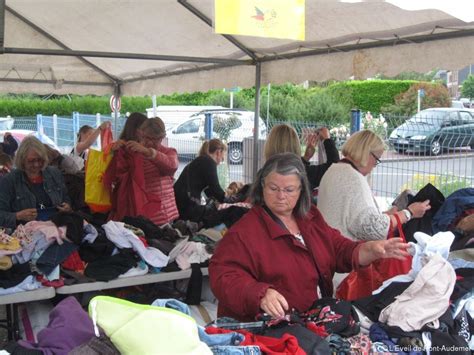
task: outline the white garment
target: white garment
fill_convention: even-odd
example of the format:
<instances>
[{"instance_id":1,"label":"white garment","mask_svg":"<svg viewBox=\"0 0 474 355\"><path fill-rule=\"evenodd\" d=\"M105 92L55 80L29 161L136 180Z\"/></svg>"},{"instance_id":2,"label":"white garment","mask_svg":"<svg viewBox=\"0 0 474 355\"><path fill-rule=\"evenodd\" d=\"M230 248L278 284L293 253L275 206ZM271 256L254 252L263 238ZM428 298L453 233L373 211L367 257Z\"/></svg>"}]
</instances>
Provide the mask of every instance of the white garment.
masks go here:
<instances>
[{"instance_id":1,"label":"white garment","mask_svg":"<svg viewBox=\"0 0 474 355\"><path fill-rule=\"evenodd\" d=\"M169 263L170 263L176 260L177 257L186 246L188 241L189 237L185 237L184 239L180 240L175 244L174 248L170 251L168 255L169 259Z\"/></svg>"},{"instance_id":2,"label":"white garment","mask_svg":"<svg viewBox=\"0 0 474 355\"><path fill-rule=\"evenodd\" d=\"M323 177L320 184L318 194L318 208L326 221L330 226L339 230L345 236L353 240L382 240L387 238L390 225L390 220L389 216L381 212L378 207L366 178L349 164L345 163L337 163L331 165Z\"/></svg>"},{"instance_id":3,"label":"white garment","mask_svg":"<svg viewBox=\"0 0 474 355\"><path fill-rule=\"evenodd\" d=\"M450 297L453 291L456 279L456 275L450 263L440 255L436 254L431 256L428 263L420 270L412 284L388 306L382 310L378 320L391 326L399 326L404 332L416 331L420 330L423 326L429 323L433 324L433 328L439 328L439 318L448 309L450 301Z\"/></svg>"},{"instance_id":4,"label":"white garment","mask_svg":"<svg viewBox=\"0 0 474 355\"><path fill-rule=\"evenodd\" d=\"M119 275L118 278L124 278L136 276L141 276L147 274L149 271L149 269L147 265L145 263L143 269L140 265L136 267L133 267L123 274Z\"/></svg>"},{"instance_id":5,"label":"white garment","mask_svg":"<svg viewBox=\"0 0 474 355\"><path fill-rule=\"evenodd\" d=\"M206 244L198 242L186 242L182 249L180 251L176 258L176 261L179 267L183 270L189 269L193 263L201 263L207 261L211 256L205 249Z\"/></svg>"},{"instance_id":6,"label":"white garment","mask_svg":"<svg viewBox=\"0 0 474 355\"><path fill-rule=\"evenodd\" d=\"M142 241L130 230L124 227L124 223L120 222L109 221L109 222L103 225L107 238L115 244L119 248L131 248L139 254L142 259L150 265L156 267L163 267L167 265L169 259L166 255L156 248L150 247L145 247Z\"/></svg>"},{"instance_id":7,"label":"white garment","mask_svg":"<svg viewBox=\"0 0 474 355\"><path fill-rule=\"evenodd\" d=\"M323 139L319 139L318 142L318 163L319 165L324 164L327 162L327 155L325 150L324 141Z\"/></svg>"},{"instance_id":8,"label":"white garment","mask_svg":"<svg viewBox=\"0 0 474 355\"><path fill-rule=\"evenodd\" d=\"M96 229L93 225L86 222L84 222L84 232L85 236L83 237L82 242L87 242L91 244L94 243L94 242L98 235L98 233Z\"/></svg>"},{"instance_id":9,"label":"white garment","mask_svg":"<svg viewBox=\"0 0 474 355\"><path fill-rule=\"evenodd\" d=\"M410 282L414 280L419 272L428 262L433 255L438 255L446 260L448 259L450 247L455 238L453 233L449 232L439 232L432 236L429 235L422 232L414 232L414 239L418 242L416 243L410 242L409 252L413 256L411 270L406 275L398 275L385 281L377 290L373 291L373 294L377 294L387 287L393 282Z\"/></svg>"}]
</instances>

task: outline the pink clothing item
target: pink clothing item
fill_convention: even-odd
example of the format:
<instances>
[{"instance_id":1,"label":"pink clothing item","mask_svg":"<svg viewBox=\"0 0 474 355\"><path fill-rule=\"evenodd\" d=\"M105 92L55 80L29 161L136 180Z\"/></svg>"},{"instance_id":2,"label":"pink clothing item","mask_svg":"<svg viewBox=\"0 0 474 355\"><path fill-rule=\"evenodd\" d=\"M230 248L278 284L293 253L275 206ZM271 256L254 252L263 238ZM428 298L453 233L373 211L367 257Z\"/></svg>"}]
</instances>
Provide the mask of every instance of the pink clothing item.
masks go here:
<instances>
[{"instance_id":1,"label":"pink clothing item","mask_svg":"<svg viewBox=\"0 0 474 355\"><path fill-rule=\"evenodd\" d=\"M31 221L25 224L25 230L27 233L42 232L45 236L46 240L51 241L55 241L62 246L63 240L67 240L66 236L66 232L67 228L65 226L61 227L57 227L52 221Z\"/></svg>"},{"instance_id":2,"label":"pink clothing item","mask_svg":"<svg viewBox=\"0 0 474 355\"><path fill-rule=\"evenodd\" d=\"M251 203L243 202L238 202L236 203L222 203L218 205L218 210L220 210L232 207L239 207L248 208L248 209L252 208L252 204Z\"/></svg>"},{"instance_id":3,"label":"pink clothing item","mask_svg":"<svg viewBox=\"0 0 474 355\"><path fill-rule=\"evenodd\" d=\"M178 210L176 204L173 186L173 176L177 169L179 164L176 150L173 148L169 148L161 145L155 148L156 152L156 156L151 159L144 159L143 168L145 179L145 188L147 193L160 195L161 201L161 208L150 212L147 217L156 224L160 225L171 222L179 217Z\"/></svg>"}]
</instances>

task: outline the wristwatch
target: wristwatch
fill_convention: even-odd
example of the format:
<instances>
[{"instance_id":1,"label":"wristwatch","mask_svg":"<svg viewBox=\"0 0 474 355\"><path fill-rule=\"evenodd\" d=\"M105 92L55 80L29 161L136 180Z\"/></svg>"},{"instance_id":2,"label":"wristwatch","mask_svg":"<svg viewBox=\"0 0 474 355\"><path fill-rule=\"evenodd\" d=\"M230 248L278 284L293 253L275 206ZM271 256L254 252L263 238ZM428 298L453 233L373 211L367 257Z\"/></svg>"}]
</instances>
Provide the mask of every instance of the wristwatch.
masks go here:
<instances>
[{"instance_id":1,"label":"wristwatch","mask_svg":"<svg viewBox=\"0 0 474 355\"><path fill-rule=\"evenodd\" d=\"M412 217L412 213L407 209L403 209L402 211L404 214L407 220L408 223L409 219L410 221Z\"/></svg>"}]
</instances>

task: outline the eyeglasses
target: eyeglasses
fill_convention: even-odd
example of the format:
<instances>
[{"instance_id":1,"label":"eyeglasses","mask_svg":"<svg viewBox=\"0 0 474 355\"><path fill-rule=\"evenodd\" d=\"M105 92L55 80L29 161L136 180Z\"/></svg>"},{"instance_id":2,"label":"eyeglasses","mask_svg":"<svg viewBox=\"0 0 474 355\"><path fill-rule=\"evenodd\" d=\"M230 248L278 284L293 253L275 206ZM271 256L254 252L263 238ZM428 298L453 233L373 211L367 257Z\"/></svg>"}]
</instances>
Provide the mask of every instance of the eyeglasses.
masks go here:
<instances>
[{"instance_id":1,"label":"eyeglasses","mask_svg":"<svg viewBox=\"0 0 474 355\"><path fill-rule=\"evenodd\" d=\"M301 186L295 187L297 186L291 186L283 188L281 188L277 186L272 184L268 185L263 184L263 187L268 189L266 190L271 194L276 195L280 192L287 196L294 196L299 193L300 189L301 191Z\"/></svg>"},{"instance_id":2,"label":"eyeglasses","mask_svg":"<svg viewBox=\"0 0 474 355\"><path fill-rule=\"evenodd\" d=\"M161 142L165 137L166 136L155 137L146 135L142 135L141 137L143 141L144 140L155 142Z\"/></svg>"},{"instance_id":3,"label":"eyeglasses","mask_svg":"<svg viewBox=\"0 0 474 355\"><path fill-rule=\"evenodd\" d=\"M32 159L27 159L26 162L27 164L32 165L36 164L41 165L45 162L44 161L42 158L36 158Z\"/></svg>"},{"instance_id":4,"label":"eyeglasses","mask_svg":"<svg viewBox=\"0 0 474 355\"><path fill-rule=\"evenodd\" d=\"M375 166L376 166L382 163L382 160L375 155L374 153L370 152L370 153L375 160Z\"/></svg>"}]
</instances>

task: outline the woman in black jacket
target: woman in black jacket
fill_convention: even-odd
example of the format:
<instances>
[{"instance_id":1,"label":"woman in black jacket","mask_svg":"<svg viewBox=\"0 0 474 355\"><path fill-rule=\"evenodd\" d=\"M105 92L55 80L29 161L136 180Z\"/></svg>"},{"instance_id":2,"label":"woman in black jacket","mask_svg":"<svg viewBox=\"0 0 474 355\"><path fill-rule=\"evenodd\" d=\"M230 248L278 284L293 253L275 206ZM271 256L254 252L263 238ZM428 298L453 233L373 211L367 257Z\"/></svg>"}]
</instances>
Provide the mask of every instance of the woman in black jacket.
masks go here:
<instances>
[{"instance_id":1,"label":"woman in black jacket","mask_svg":"<svg viewBox=\"0 0 474 355\"><path fill-rule=\"evenodd\" d=\"M175 198L181 219L189 220L198 222L202 220L210 206L200 201L203 192L206 198L210 198L219 202L224 202L225 194L219 183L217 172L217 165L221 163L224 159L226 151L226 145L218 139L212 139L204 142L197 157L185 167L180 176L174 185Z\"/></svg>"}]
</instances>

